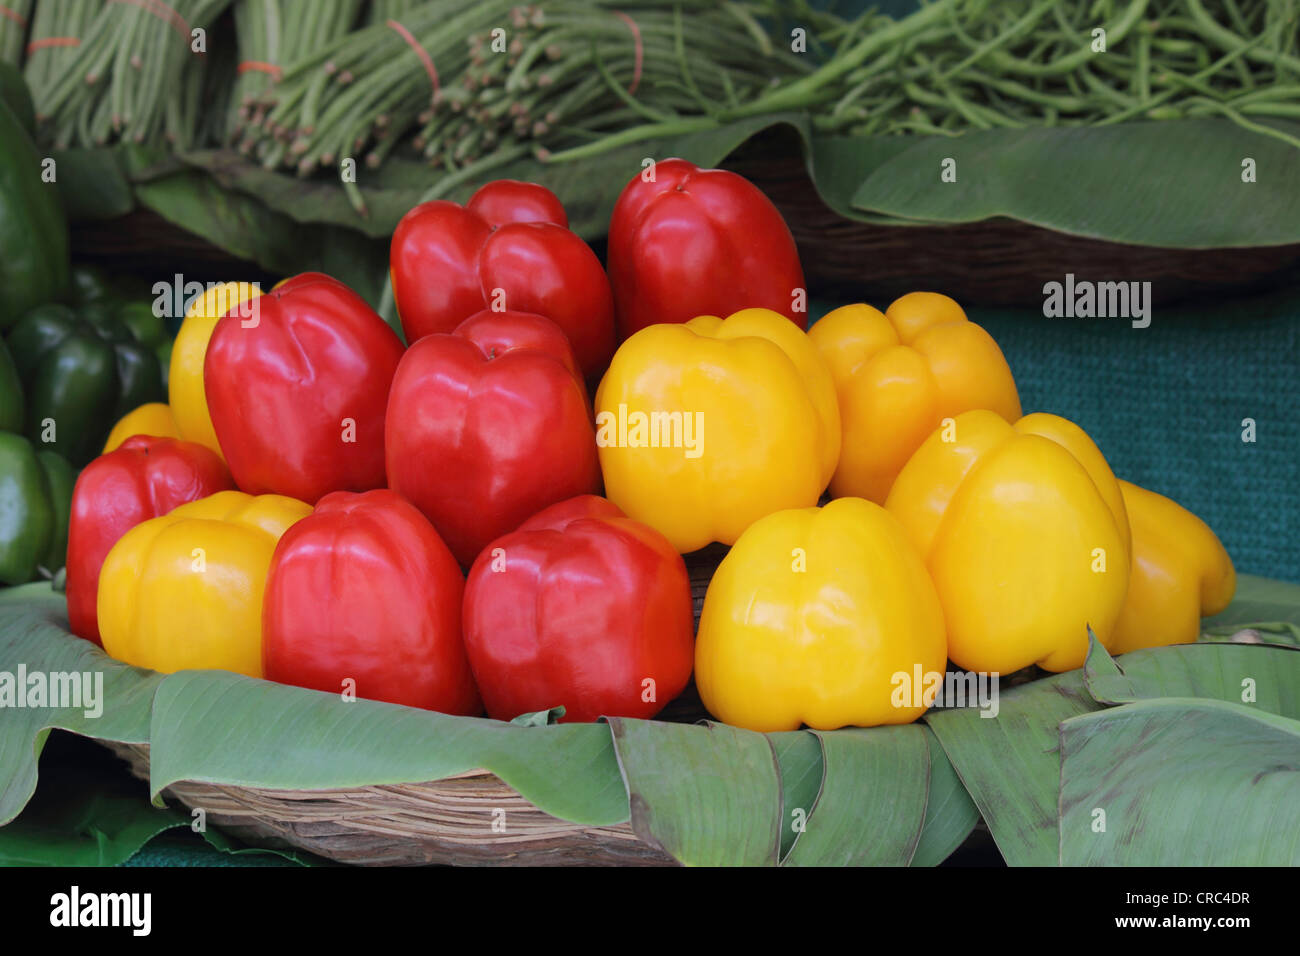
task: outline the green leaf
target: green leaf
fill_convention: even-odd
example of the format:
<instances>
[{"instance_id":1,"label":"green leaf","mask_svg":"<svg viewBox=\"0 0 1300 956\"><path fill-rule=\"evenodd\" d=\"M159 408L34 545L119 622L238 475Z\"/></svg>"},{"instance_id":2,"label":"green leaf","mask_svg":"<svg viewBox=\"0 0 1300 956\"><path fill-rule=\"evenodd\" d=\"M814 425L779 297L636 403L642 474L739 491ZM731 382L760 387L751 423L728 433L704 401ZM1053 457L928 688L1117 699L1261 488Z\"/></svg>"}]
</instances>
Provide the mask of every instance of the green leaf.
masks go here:
<instances>
[{"instance_id":1,"label":"green leaf","mask_svg":"<svg viewBox=\"0 0 1300 956\"><path fill-rule=\"evenodd\" d=\"M147 784L132 775L123 761L90 739L67 733L52 733L40 759L40 779L35 793L19 816L0 829L0 866L112 866L126 862L159 835L178 853L192 854L204 841L220 853L235 856L274 856L299 865L318 865L325 862L305 852L249 847L209 827L200 834L192 833L192 815L184 806L155 807L150 802Z\"/></svg>"},{"instance_id":2,"label":"green leaf","mask_svg":"<svg viewBox=\"0 0 1300 956\"><path fill-rule=\"evenodd\" d=\"M924 822L929 773L929 757L925 731L920 725L909 725L814 732L822 744L825 770L821 790L805 825L789 854L785 865L841 866L908 865L914 854Z\"/></svg>"},{"instance_id":3,"label":"green leaf","mask_svg":"<svg viewBox=\"0 0 1300 956\"><path fill-rule=\"evenodd\" d=\"M1060 862L1065 865L1220 866L1294 866L1300 863L1300 722L1237 704L1188 698L1164 698L1143 701L1068 720L1061 726Z\"/></svg>"},{"instance_id":4,"label":"green leaf","mask_svg":"<svg viewBox=\"0 0 1300 956\"><path fill-rule=\"evenodd\" d=\"M323 271L345 282L370 303L377 303L387 272L388 242L368 238L354 230L335 226L299 224L248 196L221 187L207 175L193 171L184 171L138 183L135 192L140 203L174 224L203 237L229 254L255 262L272 273L287 275L310 270Z\"/></svg>"},{"instance_id":5,"label":"green leaf","mask_svg":"<svg viewBox=\"0 0 1300 956\"><path fill-rule=\"evenodd\" d=\"M935 734L987 826L1008 865L1055 865L1059 856L1057 816L1060 765L1058 725L1063 721L1102 707L1088 694L1081 671L1073 671L1025 684L999 695L997 717L984 717L978 708L959 708L929 712L924 719Z\"/></svg>"},{"instance_id":6,"label":"green leaf","mask_svg":"<svg viewBox=\"0 0 1300 956\"><path fill-rule=\"evenodd\" d=\"M781 786L781 836L780 859L784 860L792 847L815 803L821 788L824 764L821 741L810 731L801 730L766 734L777 757Z\"/></svg>"},{"instance_id":7,"label":"green leaf","mask_svg":"<svg viewBox=\"0 0 1300 956\"><path fill-rule=\"evenodd\" d=\"M0 829L0 866L112 866L124 862L155 836L171 829L190 826L189 815L180 809L152 807L145 783L115 774L106 774L100 765L87 772L69 766L49 767L43 758L38 789L21 814Z\"/></svg>"},{"instance_id":8,"label":"green leaf","mask_svg":"<svg viewBox=\"0 0 1300 956\"><path fill-rule=\"evenodd\" d=\"M1260 632L1263 640L1274 643L1300 644L1300 584L1250 575L1238 575L1236 595L1227 609L1203 622L1202 628L1211 638L1230 636L1243 629L1249 628Z\"/></svg>"},{"instance_id":9,"label":"green leaf","mask_svg":"<svg viewBox=\"0 0 1300 956\"><path fill-rule=\"evenodd\" d=\"M1065 127L980 130L957 137L916 137L908 148L870 169L856 167L863 176L851 202L857 210L928 222L962 223L1002 216L1066 233L1111 241L1171 248L1213 248L1267 246L1300 241L1300 192L1291 185L1300 178L1300 150L1276 139L1242 129L1225 118L1115 124L1107 127ZM1241 182L1242 158L1249 156L1270 173L1256 182ZM943 159L955 159L958 181L944 186L938 179ZM1300 125L1277 121L1274 125L1296 136Z\"/></svg>"},{"instance_id":10,"label":"green leaf","mask_svg":"<svg viewBox=\"0 0 1300 956\"><path fill-rule=\"evenodd\" d=\"M224 189L254 198L276 213L299 223L323 223L348 227L371 238L387 240L400 217L419 201L419 197L434 179L434 172L427 166L392 156L379 171L370 171L360 166L356 171L358 185L365 199L368 215L363 217L353 208L341 186L338 173L306 178L283 171L267 169L232 150L202 150L186 153L181 157L185 163L205 171Z\"/></svg>"},{"instance_id":11,"label":"green leaf","mask_svg":"<svg viewBox=\"0 0 1300 956\"><path fill-rule=\"evenodd\" d=\"M0 736L0 826L13 819L27 803L35 789L37 778L37 759L51 727L101 739L144 744L149 740L150 703L164 676L112 660L96 646L68 633L64 597L52 591L46 582L10 590L0 601L0 671L16 683L22 669L27 675L42 674L48 685L51 675L79 675L88 689L102 679L102 696L97 707L78 706L54 707L50 698L40 707L4 706L4 729Z\"/></svg>"},{"instance_id":12,"label":"green leaf","mask_svg":"<svg viewBox=\"0 0 1300 956\"><path fill-rule=\"evenodd\" d=\"M1083 668L1084 680L1089 693L1098 703L1105 704L1128 702L1136 699L1136 694L1118 662L1109 653L1097 638L1090 625L1088 631L1089 644Z\"/></svg>"},{"instance_id":13,"label":"green leaf","mask_svg":"<svg viewBox=\"0 0 1300 956\"><path fill-rule=\"evenodd\" d=\"M132 185L115 149L71 148L52 152L68 218L73 221L112 219L129 213L135 206Z\"/></svg>"},{"instance_id":14,"label":"green leaf","mask_svg":"<svg viewBox=\"0 0 1300 956\"><path fill-rule=\"evenodd\" d=\"M936 866L948 858L967 838L979 821L979 812L942 748L932 729L922 722L929 752L929 788L921 837L911 861L912 866Z\"/></svg>"},{"instance_id":15,"label":"green leaf","mask_svg":"<svg viewBox=\"0 0 1300 956\"><path fill-rule=\"evenodd\" d=\"M632 828L640 839L660 848L685 865L774 865L780 842L781 788L774 749L765 735L713 722L691 725L613 717L608 719L630 800Z\"/></svg>"},{"instance_id":16,"label":"green leaf","mask_svg":"<svg viewBox=\"0 0 1300 956\"><path fill-rule=\"evenodd\" d=\"M1275 646L1200 643L1142 650L1123 655L1117 660L1112 659L1098 643L1090 651L1085 666L1085 681L1089 694L1100 704L1124 704L1140 700L1171 697L1191 697L1241 703L1293 719L1300 719L1300 650Z\"/></svg>"},{"instance_id":17,"label":"green leaf","mask_svg":"<svg viewBox=\"0 0 1300 956\"><path fill-rule=\"evenodd\" d=\"M522 714L512 719L510 723L515 725L532 727L549 725L558 723L560 718L565 715L565 707L561 705L546 710Z\"/></svg>"},{"instance_id":18,"label":"green leaf","mask_svg":"<svg viewBox=\"0 0 1300 956\"><path fill-rule=\"evenodd\" d=\"M704 166L714 166L756 133L776 123L794 121L806 126L806 119L792 114L751 118L718 128L665 140L647 141L577 162L545 164L529 157L496 166L458 182L418 161L391 156L379 170L357 169L357 184L367 206L367 216L361 217L349 202L335 174L304 178L282 171L265 169L232 150L193 151L181 157L187 164L207 172L222 189L254 198L271 210L298 223L335 225L355 230L371 238L388 240L401 217L436 188L438 197L464 203L485 181L506 178L524 179L547 186L563 201L572 229L589 240L605 234L617 198L626 184L643 171L643 160L682 156Z\"/></svg>"},{"instance_id":19,"label":"green leaf","mask_svg":"<svg viewBox=\"0 0 1300 956\"><path fill-rule=\"evenodd\" d=\"M854 206L854 198L860 187L873 170L914 146L914 139L900 136L854 137L810 134L806 121L789 123L804 141L807 172L823 201L838 214L847 218L887 225L915 225L916 220L867 211Z\"/></svg>"},{"instance_id":20,"label":"green leaf","mask_svg":"<svg viewBox=\"0 0 1300 956\"><path fill-rule=\"evenodd\" d=\"M543 811L572 822L592 826L617 824L628 819L627 797L620 778L608 729L598 724L561 724L538 729L486 719L454 717L429 711L298 688L219 671L182 671L165 677L155 696L150 734L150 784L153 795L181 780L264 788L307 790L432 781L478 768L492 772Z\"/></svg>"}]
</instances>

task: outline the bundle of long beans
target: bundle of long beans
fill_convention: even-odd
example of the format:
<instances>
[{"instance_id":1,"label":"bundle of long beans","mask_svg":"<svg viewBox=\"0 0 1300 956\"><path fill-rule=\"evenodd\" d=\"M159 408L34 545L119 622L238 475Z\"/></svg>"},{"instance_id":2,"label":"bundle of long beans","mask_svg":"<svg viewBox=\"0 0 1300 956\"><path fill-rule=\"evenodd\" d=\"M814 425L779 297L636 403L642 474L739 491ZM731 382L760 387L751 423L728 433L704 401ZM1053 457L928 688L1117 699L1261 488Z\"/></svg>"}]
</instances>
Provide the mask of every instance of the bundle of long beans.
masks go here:
<instances>
[{"instance_id":1,"label":"bundle of long beans","mask_svg":"<svg viewBox=\"0 0 1300 956\"><path fill-rule=\"evenodd\" d=\"M708 112L719 105L738 107L779 83L811 71L811 65L772 43L756 16L767 11L735 4L707 5L686 15L681 8L628 11L625 7L594 10L588 3L558 2L512 13L516 32L505 57L492 52L490 33L470 37L470 67L447 100L451 109L426 109L415 145L435 164L457 165L474 159L500 142L533 142L544 157L548 141L593 140L633 122Z\"/></svg>"},{"instance_id":2,"label":"bundle of long beans","mask_svg":"<svg viewBox=\"0 0 1300 956\"><path fill-rule=\"evenodd\" d=\"M97 0L39 0L32 5L30 16L30 33L24 53L24 77L38 105L48 93L49 89L66 71L69 65L76 60L80 46L103 5Z\"/></svg>"},{"instance_id":3,"label":"bundle of long beans","mask_svg":"<svg viewBox=\"0 0 1300 956\"><path fill-rule=\"evenodd\" d=\"M1299 146L1300 138L1258 120L1300 118L1300 0L938 0L899 21L868 12L853 22L834 23L821 14L819 40L835 46L835 54L812 74L787 83L740 107L720 106L703 117L677 117L626 128L594 143L572 147L550 158L559 161L577 159L633 142L706 129L746 116L789 109L810 109L819 130L858 134L924 133L955 136L976 129L1064 125L1108 125L1128 121L1219 115L1253 131ZM816 15L802 3L794 4L811 21Z\"/></svg>"},{"instance_id":4,"label":"bundle of long beans","mask_svg":"<svg viewBox=\"0 0 1300 956\"><path fill-rule=\"evenodd\" d=\"M239 54L237 77L231 100L232 115L229 120L229 138L232 142L246 122L251 119L256 105L281 78L285 67L301 60L346 35L356 23L363 5L362 0L314 0L309 5L300 0L234 0L234 15ZM366 6L370 8L385 5L372 2Z\"/></svg>"},{"instance_id":5,"label":"bundle of long beans","mask_svg":"<svg viewBox=\"0 0 1300 956\"><path fill-rule=\"evenodd\" d=\"M169 100L183 93L182 76L192 57L205 55L192 49L193 29L206 29L231 0L173 0L170 5L102 3L75 48L75 57L48 83L32 88L38 114L54 131L55 146L94 146L120 140L149 143L164 135Z\"/></svg>"},{"instance_id":6,"label":"bundle of long beans","mask_svg":"<svg viewBox=\"0 0 1300 956\"><path fill-rule=\"evenodd\" d=\"M371 0L367 5L366 20L367 25L382 24L390 19L402 17L413 8L420 5L425 0Z\"/></svg>"},{"instance_id":7,"label":"bundle of long beans","mask_svg":"<svg viewBox=\"0 0 1300 956\"><path fill-rule=\"evenodd\" d=\"M489 157L503 161L556 140L591 140L625 123L704 111L716 103L741 104L784 79L810 72L810 64L771 42L756 18L772 10L772 4L715 3L698 0L619 2L566 0L526 6L515 0L450 0L411 6L400 20L391 18L329 44L292 66L249 108L240 146L268 167L288 166L305 175L350 156L374 168L413 132L413 146L433 164L454 169Z\"/></svg>"},{"instance_id":8,"label":"bundle of long beans","mask_svg":"<svg viewBox=\"0 0 1300 956\"><path fill-rule=\"evenodd\" d=\"M0 5L0 61L18 65L21 61L24 43L32 10L33 0L4 0Z\"/></svg>"},{"instance_id":9,"label":"bundle of long beans","mask_svg":"<svg viewBox=\"0 0 1300 956\"><path fill-rule=\"evenodd\" d=\"M929 8L943 11L877 57L845 73L838 82L844 92L816 120L820 128L861 134L915 132L956 135L965 130L1050 125L1106 125L1132 120L1221 114L1253 127L1248 117L1300 118L1300 3L1290 0L1108 0L1068 4L1058 0L961 0Z\"/></svg>"},{"instance_id":10,"label":"bundle of long beans","mask_svg":"<svg viewBox=\"0 0 1300 956\"><path fill-rule=\"evenodd\" d=\"M230 43L223 35L209 44L205 55L188 57L185 61L177 85L165 101L165 138L169 146L179 152L223 142L229 125L238 78L238 45ZM235 0L236 5L245 0Z\"/></svg>"}]
</instances>

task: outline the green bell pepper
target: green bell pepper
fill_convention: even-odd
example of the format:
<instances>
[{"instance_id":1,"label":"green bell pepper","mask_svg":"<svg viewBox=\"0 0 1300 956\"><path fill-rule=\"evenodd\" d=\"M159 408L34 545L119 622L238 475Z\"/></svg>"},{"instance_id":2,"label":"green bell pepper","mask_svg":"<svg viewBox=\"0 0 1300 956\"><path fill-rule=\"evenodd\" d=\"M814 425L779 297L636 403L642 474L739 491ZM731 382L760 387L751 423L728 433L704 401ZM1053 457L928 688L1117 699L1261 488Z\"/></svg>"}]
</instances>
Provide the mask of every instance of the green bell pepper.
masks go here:
<instances>
[{"instance_id":1,"label":"green bell pepper","mask_svg":"<svg viewBox=\"0 0 1300 956\"><path fill-rule=\"evenodd\" d=\"M170 358L174 340L164 320L157 314L151 301L136 300L122 303L117 309L116 316L133 334L137 341L153 350L159 361L161 372L161 380L165 392L168 385Z\"/></svg>"},{"instance_id":2,"label":"green bell pepper","mask_svg":"<svg viewBox=\"0 0 1300 956\"><path fill-rule=\"evenodd\" d=\"M163 319L155 313L152 302L137 300L120 303L116 310L116 318L131 331L136 340L156 351L165 343L171 340Z\"/></svg>"},{"instance_id":3,"label":"green bell pepper","mask_svg":"<svg viewBox=\"0 0 1300 956\"><path fill-rule=\"evenodd\" d=\"M163 343L155 348L155 353L158 358L162 374L162 383L165 392L169 389L169 374L171 358L174 345L174 340L168 337Z\"/></svg>"},{"instance_id":4,"label":"green bell pepper","mask_svg":"<svg viewBox=\"0 0 1300 956\"><path fill-rule=\"evenodd\" d=\"M76 473L65 459L50 450L38 450L24 436L0 431L0 584L17 585L34 579L42 568L51 575L65 565L70 508Z\"/></svg>"},{"instance_id":5,"label":"green bell pepper","mask_svg":"<svg viewBox=\"0 0 1300 956\"><path fill-rule=\"evenodd\" d=\"M4 342L0 339L0 431L22 432L24 400L21 382L17 368Z\"/></svg>"},{"instance_id":6,"label":"green bell pepper","mask_svg":"<svg viewBox=\"0 0 1300 956\"><path fill-rule=\"evenodd\" d=\"M111 283L107 273L100 267L86 263L74 263L70 269L70 287L73 304L79 306L92 301L108 299L112 298Z\"/></svg>"},{"instance_id":7,"label":"green bell pepper","mask_svg":"<svg viewBox=\"0 0 1300 956\"><path fill-rule=\"evenodd\" d=\"M53 304L40 306L24 315L7 335L7 342L26 394L25 435L41 447L61 453L75 465L82 466L98 454L113 424L128 411L148 402L165 401L159 358L153 349L136 341L131 332L115 318L115 309L84 305L81 316L65 305Z\"/></svg>"},{"instance_id":8,"label":"green bell pepper","mask_svg":"<svg viewBox=\"0 0 1300 956\"><path fill-rule=\"evenodd\" d=\"M16 66L6 62L0 62L0 99L12 112L26 133L34 139L36 127L34 104L21 72Z\"/></svg>"},{"instance_id":9,"label":"green bell pepper","mask_svg":"<svg viewBox=\"0 0 1300 956\"><path fill-rule=\"evenodd\" d=\"M69 272L69 243L68 228L57 184L43 180L42 154L38 151L19 120L4 102L0 102L0 331L10 328L19 317L35 305L62 298L68 292Z\"/></svg>"}]
</instances>

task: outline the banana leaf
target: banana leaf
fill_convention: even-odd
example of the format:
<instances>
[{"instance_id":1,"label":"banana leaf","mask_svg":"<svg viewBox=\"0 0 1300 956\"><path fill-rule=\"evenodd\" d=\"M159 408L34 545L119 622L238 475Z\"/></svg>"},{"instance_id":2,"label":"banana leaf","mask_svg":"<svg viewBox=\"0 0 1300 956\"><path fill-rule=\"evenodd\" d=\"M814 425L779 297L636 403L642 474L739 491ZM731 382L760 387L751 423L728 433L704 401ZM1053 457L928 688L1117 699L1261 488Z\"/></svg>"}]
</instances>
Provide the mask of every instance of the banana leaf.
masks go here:
<instances>
[{"instance_id":1,"label":"banana leaf","mask_svg":"<svg viewBox=\"0 0 1300 956\"><path fill-rule=\"evenodd\" d=\"M1060 860L1063 865L1222 866L1294 866L1300 863L1300 721L1241 704L1205 699L1164 697L1132 703L1065 721L1061 727Z\"/></svg>"},{"instance_id":2,"label":"banana leaf","mask_svg":"<svg viewBox=\"0 0 1300 956\"><path fill-rule=\"evenodd\" d=\"M1239 575L1234 601L1223 612L1203 621L1204 640L1221 640L1246 629L1257 631L1261 642L1300 645L1300 584L1249 575Z\"/></svg>"}]
</instances>

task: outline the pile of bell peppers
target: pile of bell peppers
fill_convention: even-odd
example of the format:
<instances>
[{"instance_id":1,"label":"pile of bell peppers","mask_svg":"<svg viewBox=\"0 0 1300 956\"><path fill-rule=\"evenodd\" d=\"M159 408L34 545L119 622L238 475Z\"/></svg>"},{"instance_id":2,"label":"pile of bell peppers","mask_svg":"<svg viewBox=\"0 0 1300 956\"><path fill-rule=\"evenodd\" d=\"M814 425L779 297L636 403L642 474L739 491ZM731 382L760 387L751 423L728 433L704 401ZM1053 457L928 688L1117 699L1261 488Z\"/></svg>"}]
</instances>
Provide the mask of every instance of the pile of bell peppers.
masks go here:
<instances>
[{"instance_id":1,"label":"pile of bell peppers","mask_svg":"<svg viewBox=\"0 0 1300 956\"><path fill-rule=\"evenodd\" d=\"M996 341L944 294L913 292L887 306L847 305L808 327L802 268L788 229L770 200L740 176L668 159L632 179L611 217L608 270L571 230L561 202L543 186L502 180L482 187L464 206L441 199L412 208L392 235L391 282L405 342L347 285L316 272L265 289L230 282L192 300L171 354L167 403L140 401L75 483L66 588L73 630L124 661L162 671L212 666L331 693L501 720L560 707L565 721L654 716L694 681L704 705L719 720L760 731L905 723L933 702L898 695L899 675L942 674L948 666L990 673L1079 668L1092 633L1113 652L1196 639L1200 618L1226 606L1236 588L1232 562L1210 528L1171 500L1115 478L1100 449L1078 425L1046 412L1024 415L1012 373ZM51 309L20 324L27 370L64 348L117 370L86 415L139 398L118 341L77 316ZM726 545L696 624L684 553ZM35 485L44 466L34 450L8 451L0 435L0 455L27 456L13 470ZM31 535L33 561L59 531ZM66 447L87 451L74 429Z\"/></svg>"}]
</instances>

